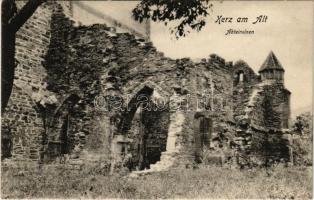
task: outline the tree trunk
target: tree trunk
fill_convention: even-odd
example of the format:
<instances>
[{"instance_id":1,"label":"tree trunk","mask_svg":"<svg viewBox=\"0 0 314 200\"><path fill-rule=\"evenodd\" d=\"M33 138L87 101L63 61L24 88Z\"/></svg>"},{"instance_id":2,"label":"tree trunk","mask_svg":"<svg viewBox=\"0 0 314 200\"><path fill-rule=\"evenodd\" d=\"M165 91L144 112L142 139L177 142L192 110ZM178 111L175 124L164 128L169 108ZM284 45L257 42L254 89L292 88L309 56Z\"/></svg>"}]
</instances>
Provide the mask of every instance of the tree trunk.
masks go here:
<instances>
[{"instance_id":1,"label":"tree trunk","mask_svg":"<svg viewBox=\"0 0 314 200\"><path fill-rule=\"evenodd\" d=\"M28 0L26 4L17 12L17 9L14 0L3 0L1 7L2 13L2 17L1 26L2 30L1 35L2 43L1 41L2 46L2 50L1 57L2 60L1 65L2 66L1 73L1 85L2 83L1 90L2 90L1 95L2 95L1 100L1 107L2 113L4 112L9 100L12 91L14 78L14 74L16 65L15 60L15 49L16 33L23 25L33 14L36 10L42 3L47 0Z\"/></svg>"},{"instance_id":2,"label":"tree trunk","mask_svg":"<svg viewBox=\"0 0 314 200\"><path fill-rule=\"evenodd\" d=\"M1 99L1 104L2 114L8 103L12 90L14 78L15 66L15 37L16 35L14 31L5 26L2 26L2 43L1 41L2 47L1 67L2 65L1 74L1 82L2 86L1 91L2 98Z\"/></svg>"}]
</instances>

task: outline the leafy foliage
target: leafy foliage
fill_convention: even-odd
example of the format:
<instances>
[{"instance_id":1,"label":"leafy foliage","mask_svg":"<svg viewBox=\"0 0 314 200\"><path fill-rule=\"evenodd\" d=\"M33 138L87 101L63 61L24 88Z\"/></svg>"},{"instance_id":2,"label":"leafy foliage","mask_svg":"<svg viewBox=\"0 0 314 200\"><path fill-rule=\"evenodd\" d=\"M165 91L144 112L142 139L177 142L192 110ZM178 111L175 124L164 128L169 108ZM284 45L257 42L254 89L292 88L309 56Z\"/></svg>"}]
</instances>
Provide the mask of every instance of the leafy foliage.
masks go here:
<instances>
[{"instance_id":1,"label":"leafy foliage","mask_svg":"<svg viewBox=\"0 0 314 200\"><path fill-rule=\"evenodd\" d=\"M296 117L295 121L293 123L292 130L294 134L293 137L292 145L293 151L294 164L299 165L312 165L312 154L313 134L312 132L313 128L313 124L312 117L311 113L307 112L300 115Z\"/></svg>"},{"instance_id":2,"label":"leafy foliage","mask_svg":"<svg viewBox=\"0 0 314 200\"><path fill-rule=\"evenodd\" d=\"M310 112L306 112L296 117L295 121L293 123L293 127L292 127L294 132L300 135L311 135L311 132L313 128L312 117L312 116Z\"/></svg>"},{"instance_id":3,"label":"leafy foliage","mask_svg":"<svg viewBox=\"0 0 314 200\"><path fill-rule=\"evenodd\" d=\"M213 5L207 0L142 0L133 10L133 16L135 20L141 22L145 19L151 19L155 22L162 22L166 25L171 21L179 21L179 24L170 32L175 33L176 38L186 35L190 31L188 29L190 28L194 30L199 31L206 25L205 17L209 15L208 11Z\"/></svg>"}]
</instances>

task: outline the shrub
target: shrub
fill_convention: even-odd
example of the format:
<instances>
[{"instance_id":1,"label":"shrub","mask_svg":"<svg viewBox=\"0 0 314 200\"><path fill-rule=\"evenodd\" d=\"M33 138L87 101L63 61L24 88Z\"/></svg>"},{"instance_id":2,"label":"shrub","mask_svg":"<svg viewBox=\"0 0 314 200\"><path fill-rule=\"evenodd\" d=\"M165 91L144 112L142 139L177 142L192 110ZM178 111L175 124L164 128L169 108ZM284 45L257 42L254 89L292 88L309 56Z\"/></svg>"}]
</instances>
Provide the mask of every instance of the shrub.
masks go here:
<instances>
[{"instance_id":1,"label":"shrub","mask_svg":"<svg viewBox=\"0 0 314 200\"><path fill-rule=\"evenodd\" d=\"M291 144L293 151L293 160L295 165L312 165L312 152L313 136L312 129L313 131L313 126L312 117L311 113L307 112L300 115L295 118L292 129L293 130L292 135L292 139Z\"/></svg>"}]
</instances>

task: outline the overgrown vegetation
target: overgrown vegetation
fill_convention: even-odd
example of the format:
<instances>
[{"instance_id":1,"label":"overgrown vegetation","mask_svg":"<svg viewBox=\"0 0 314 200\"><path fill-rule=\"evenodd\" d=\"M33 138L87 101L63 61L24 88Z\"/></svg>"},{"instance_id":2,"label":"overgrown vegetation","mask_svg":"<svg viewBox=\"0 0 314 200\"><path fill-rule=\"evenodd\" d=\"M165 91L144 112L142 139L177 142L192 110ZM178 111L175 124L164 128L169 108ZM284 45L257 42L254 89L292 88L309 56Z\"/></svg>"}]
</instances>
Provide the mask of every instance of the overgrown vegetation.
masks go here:
<instances>
[{"instance_id":1,"label":"overgrown vegetation","mask_svg":"<svg viewBox=\"0 0 314 200\"><path fill-rule=\"evenodd\" d=\"M46 167L41 169L33 168L32 170L24 168L17 170L2 169L2 198L86 198L194 198L225 198L229 199L238 198L290 198L309 199L312 197L311 188L312 168L308 167L294 167L288 168L282 167L278 167L266 170L258 168L243 171L211 166L212 167L201 166L197 169L178 169L167 172L162 172L145 175L135 178L131 178L125 174L115 175L110 175L101 172L97 172L92 168L87 168L80 170L70 170L53 167Z\"/></svg>"},{"instance_id":2,"label":"overgrown vegetation","mask_svg":"<svg viewBox=\"0 0 314 200\"><path fill-rule=\"evenodd\" d=\"M312 165L312 155L313 133L313 120L312 122L313 117L311 113L310 112L306 112L296 117L296 118L293 123L292 131L292 143L294 164L297 165Z\"/></svg>"}]
</instances>

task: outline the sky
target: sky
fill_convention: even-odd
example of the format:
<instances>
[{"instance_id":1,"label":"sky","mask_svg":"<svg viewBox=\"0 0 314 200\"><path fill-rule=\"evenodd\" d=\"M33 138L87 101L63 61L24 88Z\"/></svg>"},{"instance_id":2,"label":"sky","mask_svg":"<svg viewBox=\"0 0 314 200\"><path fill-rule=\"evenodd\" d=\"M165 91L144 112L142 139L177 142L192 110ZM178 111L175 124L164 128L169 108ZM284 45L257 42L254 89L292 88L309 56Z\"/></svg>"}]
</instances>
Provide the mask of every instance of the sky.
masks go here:
<instances>
[{"instance_id":1,"label":"sky","mask_svg":"<svg viewBox=\"0 0 314 200\"><path fill-rule=\"evenodd\" d=\"M312 105L313 87L313 67L314 61L313 50L314 2L312 1L222 1L222 2L214 1L214 5L209 17L206 20L206 25L201 32L193 32L184 38L176 39L170 32L169 28L174 27L173 22L166 26L162 23L151 23L151 39L158 51L164 52L165 56L176 58L189 57L193 59L208 58L210 54L215 53L222 57L227 61L245 60L256 73L266 58L270 51L273 51L281 63L285 70L285 84L287 89L291 91L291 109L294 111ZM113 2L98 2L94 3L94 7L100 10L115 10L116 15L128 16L126 10L130 10L135 7L136 2L115 1ZM224 35L228 29L245 30L254 30L254 34ZM233 18L233 22L219 24L215 22L220 15ZM260 14L267 16L267 21L263 23L252 24ZM248 17L248 23L236 23L237 17ZM132 19L127 17L127 21Z\"/></svg>"}]
</instances>

